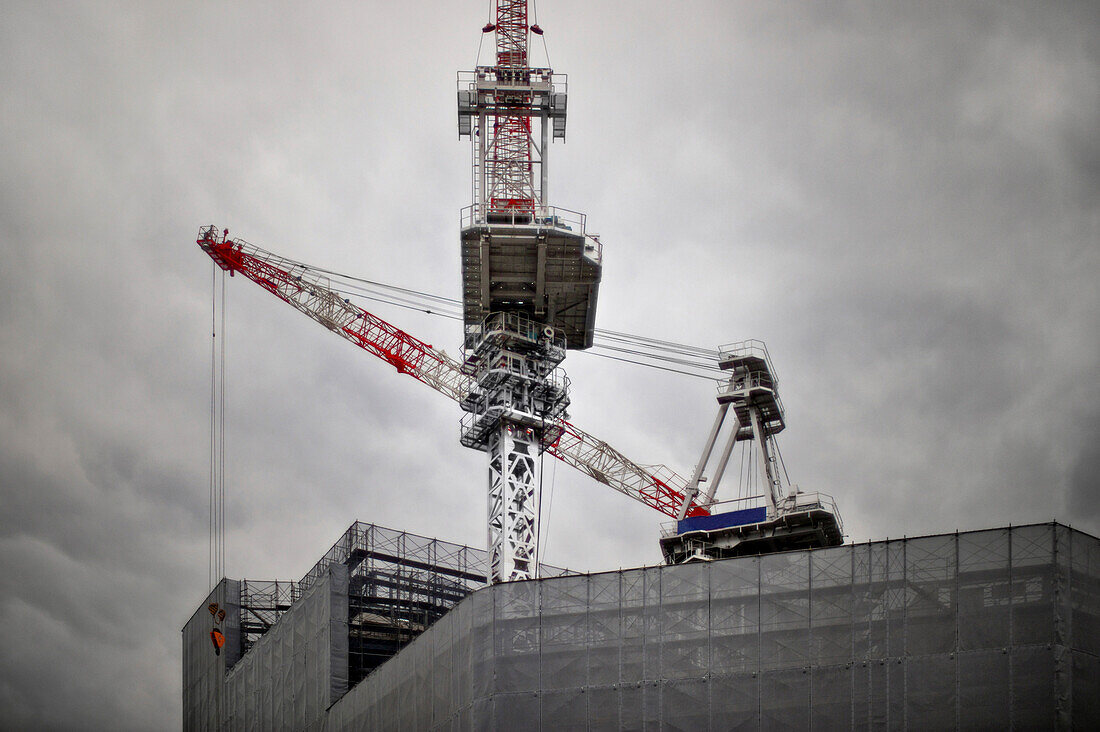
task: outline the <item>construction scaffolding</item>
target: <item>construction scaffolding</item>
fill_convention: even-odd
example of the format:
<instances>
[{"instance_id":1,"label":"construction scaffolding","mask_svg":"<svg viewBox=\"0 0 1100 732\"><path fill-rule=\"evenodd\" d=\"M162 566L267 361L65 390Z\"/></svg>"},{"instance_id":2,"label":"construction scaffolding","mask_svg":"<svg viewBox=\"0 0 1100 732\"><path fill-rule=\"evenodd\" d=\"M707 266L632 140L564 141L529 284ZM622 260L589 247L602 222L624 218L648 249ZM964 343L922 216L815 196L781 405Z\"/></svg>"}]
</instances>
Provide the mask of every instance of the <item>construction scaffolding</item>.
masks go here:
<instances>
[{"instance_id":1,"label":"construction scaffolding","mask_svg":"<svg viewBox=\"0 0 1100 732\"><path fill-rule=\"evenodd\" d=\"M356 521L300 581L240 580L239 601L240 615L239 656L244 656L306 592L326 576L333 565L346 566L349 578L348 597L348 680L353 686L428 628L466 596L487 583L488 554L483 550ZM568 573L564 569L541 565L543 576L557 576Z\"/></svg>"},{"instance_id":2,"label":"construction scaffolding","mask_svg":"<svg viewBox=\"0 0 1100 732\"><path fill-rule=\"evenodd\" d=\"M300 583L291 581L274 581L240 580L240 608L241 612L240 631L240 655L247 653L255 644L301 596Z\"/></svg>"},{"instance_id":3,"label":"construction scaffolding","mask_svg":"<svg viewBox=\"0 0 1100 732\"><path fill-rule=\"evenodd\" d=\"M356 729L638 729L652 725L670 729L846 728L953 729L1100 728L1100 539L1058 524L1039 524L823 548L491 585L472 593L359 684L348 676L356 613L347 551L330 552L301 597L244 657L214 656L208 639L210 617L204 602L184 629L184 729L297 728ZM231 642L237 632L236 581L225 580L210 598L226 605L225 633ZM375 540L383 535L390 546L401 533L383 530L342 545L383 553ZM403 558L430 550L415 536Z\"/></svg>"}]
</instances>

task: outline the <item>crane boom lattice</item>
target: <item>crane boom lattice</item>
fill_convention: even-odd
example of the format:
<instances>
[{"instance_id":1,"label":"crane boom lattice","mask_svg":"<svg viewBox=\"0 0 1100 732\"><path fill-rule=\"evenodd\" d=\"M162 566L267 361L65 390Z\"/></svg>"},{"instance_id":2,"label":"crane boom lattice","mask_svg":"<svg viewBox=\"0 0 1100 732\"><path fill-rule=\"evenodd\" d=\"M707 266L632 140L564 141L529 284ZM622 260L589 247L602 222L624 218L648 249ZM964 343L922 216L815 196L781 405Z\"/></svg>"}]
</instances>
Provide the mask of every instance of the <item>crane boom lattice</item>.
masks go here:
<instances>
[{"instance_id":1,"label":"crane boom lattice","mask_svg":"<svg viewBox=\"0 0 1100 732\"><path fill-rule=\"evenodd\" d=\"M464 365L437 349L353 303L331 288L328 278L307 265L266 251L240 239L230 239L214 225L200 229L197 242L219 267L233 274L239 273L330 330L456 402L468 400L474 389L476 374L464 372ZM554 439L545 448L550 455L620 492L671 517L682 503L685 479L663 465L649 466L634 462L605 442L587 433L564 419L546 420L549 433ZM693 503L688 515L704 515L707 509Z\"/></svg>"}]
</instances>

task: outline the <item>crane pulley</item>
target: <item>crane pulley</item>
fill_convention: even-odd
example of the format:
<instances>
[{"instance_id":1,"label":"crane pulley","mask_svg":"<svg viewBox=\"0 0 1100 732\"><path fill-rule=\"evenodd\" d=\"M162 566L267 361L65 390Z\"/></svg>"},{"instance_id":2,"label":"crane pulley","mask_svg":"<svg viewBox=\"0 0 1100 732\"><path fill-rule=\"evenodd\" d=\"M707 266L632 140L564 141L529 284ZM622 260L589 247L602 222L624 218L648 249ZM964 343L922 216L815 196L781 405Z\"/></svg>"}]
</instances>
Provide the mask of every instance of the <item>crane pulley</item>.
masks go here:
<instances>
[{"instance_id":1,"label":"crane pulley","mask_svg":"<svg viewBox=\"0 0 1100 732\"><path fill-rule=\"evenodd\" d=\"M474 387L474 378L463 371L462 364L446 354L351 302L332 289L326 277L307 265L274 254L236 238L230 239L227 232L212 225L201 229L197 242L219 267L233 275L239 273L320 324L456 402L462 402ZM558 420L554 431L561 435L545 449L547 453L598 481L674 519L684 501L687 480L665 466L641 464L631 460L610 445L564 420ZM685 515L694 516L708 515L709 511L691 498Z\"/></svg>"}]
</instances>

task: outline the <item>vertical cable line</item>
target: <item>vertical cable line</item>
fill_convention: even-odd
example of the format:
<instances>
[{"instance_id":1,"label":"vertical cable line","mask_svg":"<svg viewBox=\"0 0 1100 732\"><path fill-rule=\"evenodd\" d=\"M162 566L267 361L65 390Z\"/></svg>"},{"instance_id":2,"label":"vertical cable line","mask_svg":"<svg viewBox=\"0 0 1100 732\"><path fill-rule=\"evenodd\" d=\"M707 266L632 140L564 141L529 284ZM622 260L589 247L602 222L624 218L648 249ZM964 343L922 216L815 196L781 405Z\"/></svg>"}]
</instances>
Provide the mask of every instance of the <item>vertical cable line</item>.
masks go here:
<instances>
[{"instance_id":1,"label":"vertical cable line","mask_svg":"<svg viewBox=\"0 0 1100 732\"><path fill-rule=\"evenodd\" d=\"M789 488L790 484L789 475L785 466L785 462L779 449L778 442L773 435L771 438L771 442L774 452L777 457L779 465L782 470L786 484Z\"/></svg>"},{"instance_id":2,"label":"vertical cable line","mask_svg":"<svg viewBox=\"0 0 1100 732\"><path fill-rule=\"evenodd\" d=\"M210 425L210 456L208 510L208 584L211 590L224 575L226 567L225 529L225 398L226 354L226 282L223 270L220 285L220 314L217 269L215 264L212 274L211 309ZM219 341L219 314L221 337Z\"/></svg>"},{"instance_id":3,"label":"vertical cable line","mask_svg":"<svg viewBox=\"0 0 1100 732\"><path fill-rule=\"evenodd\" d=\"M545 34L540 34L540 38L542 41L547 67L552 67L549 56L548 47ZM537 4L535 0L531 0L530 4L532 16L532 25L538 25L537 10Z\"/></svg>"},{"instance_id":4,"label":"vertical cable line","mask_svg":"<svg viewBox=\"0 0 1100 732\"><path fill-rule=\"evenodd\" d=\"M556 482L556 470L558 461L553 461L551 483L549 494L549 499L546 512L546 522L549 523L552 507L554 493L554 489ZM540 548L543 559L545 559L549 536L548 532L540 538ZM540 536L542 533L542 522L540 518ZM540 513L541 511L541 494L540 496ZM540 483L540 494L542 492Z\"/></svg>"},{"instance_id":5,"label":"vertical cable line","mask_svg":"<svg viewBox=\"0 0 1100 732\"><path fill-rule=\"evenodd\" d=\"M539 570L544 553L542 542L543 527L542 512L543 479L545 447L542 446L540 440L539 455L539 469L538 496L537 500L538 506L537 512L536 529L534 569L533 577L537 579L541 577Z\"/></svg>"},{"instance_id":6,"label":"vertical cable line","mask_svg":"<svg viewBox=\"0 0 1100 732\"><path fill-rule=\"evenodd\" d=\"M210 412L209 425L210 453L208 503L208 587L213 590L214 582L214 558L215 514L216 458L216 397L217 371L216 367L217 327L216 315L217 267L212 261L211 319L210 382Z\"/></svg>"},{"instance_id":7,"label":"vertical cable line","mask_svg":"<svg viewBox=\"0 0 1100 732\"><path fill-rule=\"evenodd\" d=\"M219 479L220 501L219 518L220 534L219 538L220 548L220 576L225 576L226 547L225 542L226 531L225 520L225 402L227 332L226 323L226 277L223 269L221 277L221 328L222 336L220 348L219 407Z\"/></svg>"},{"instance_id":8,"label":"vertical cable line","mask_svg":"<svg viewBox=\"0 0 1100 732\"><path fill-rule=\"evenodd\" d=\"M738 476L738 493L739 497L746 497L751 495L745 480L746 475L745 470L746 455L747 449L743 443L740 450L741 456Z\"/></svg>"}]
</instances>

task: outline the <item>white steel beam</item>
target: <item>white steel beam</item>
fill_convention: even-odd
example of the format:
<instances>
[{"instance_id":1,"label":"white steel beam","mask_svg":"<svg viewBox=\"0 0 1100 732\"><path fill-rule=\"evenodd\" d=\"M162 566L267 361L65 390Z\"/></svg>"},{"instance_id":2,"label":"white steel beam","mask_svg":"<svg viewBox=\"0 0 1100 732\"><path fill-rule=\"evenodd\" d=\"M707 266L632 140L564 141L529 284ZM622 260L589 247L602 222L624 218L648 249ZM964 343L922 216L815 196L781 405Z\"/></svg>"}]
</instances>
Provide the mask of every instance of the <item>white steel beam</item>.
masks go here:
<instances>
[{"instance_id":1,"label":"white steel beam","mask_svg":"<svg viewBox=\"0 0 1100 732\"><path fill-rule=\"evenodd\" d=\"M491 582L505 582L537 578L537 553L539 486L541 462L539 458L539 440L532 430L502 421L495 431L487 450L489 460L488 541Z\"/></svg>"},{"instance_id":2,"label":"white steel beam","mask_svg":"<svg viewBox=\"0 0 1100 732\"><path fill-rule=\"evenodd\" d=\"M758 446L760 457L762 477L769 487L765 495L768 502L768 519L774 518L777 514L776 504L779 497L777 492L778 481L775 477L767 445L767 435L763 430L760 415L760 410L754 405L749 405L749 412L753 428L754 438Z\"/></svg>"},{"instance_id":3,"label":"white steel beam","mask_svg":"<svg viewBox=\"0 0 1100 732\"><path fill-rule=\"evenodd\" d=\"M698 485L702 481L704 472L729 407L729 403L722 403L704 446L703 452L687 485L677 516L677 520L683 520L694 497L698 492Z\"/></svg>"},{"instance_id":4,"label":"white steel beam","mask_svg":"<svg viewBox=\"0 0 1100 732\"><path fill-rule=\"evenodd\" d=\"M733 412L733 424L726 443L719 459L715 473L709 482L707 491L703 501L703 505L709 505L714 502L717 489L722 479L733 449L737 439L737 435L740 429L740 421L736 413L736 409Z\"/></svg>"}]
</instances>

